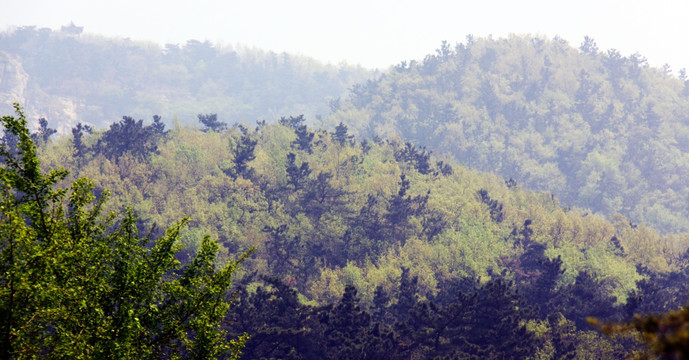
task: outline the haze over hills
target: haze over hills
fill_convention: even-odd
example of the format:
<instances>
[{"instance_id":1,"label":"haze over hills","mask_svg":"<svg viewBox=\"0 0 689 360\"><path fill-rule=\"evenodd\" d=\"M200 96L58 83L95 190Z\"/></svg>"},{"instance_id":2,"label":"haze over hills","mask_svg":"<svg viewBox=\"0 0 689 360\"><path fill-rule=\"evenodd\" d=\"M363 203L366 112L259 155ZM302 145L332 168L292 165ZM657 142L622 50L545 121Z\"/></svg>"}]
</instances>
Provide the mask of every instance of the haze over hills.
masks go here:
<instances>
[{"instance_id":1,"label":"haze over hills","mask_svg":"<svg viewBox=\"0 0 689 360\"><path fill-rule=\"evenodd\" d=\"M251 334L244 350L247 358L519 358L565 359L620 358L641 347L631 338L607 338L594 331L586 317L619 322L637 313L666 312L682 305L689 296L689 234L662 234L636 221L656 222L664 231L685 230L689 132L685 127L689 82L647 65L641 54L625 57L613 49L602 53L588 37L578 50L559 38L516 36L504 39L472 38L455 46L446 43L422 60L403 62L381 75L348 66L332 67L289 55L227 49L196 41L169 47L85 35L74 25L57 32L29 27L0 36L2 101L23 101L34 118L45 114L49 119L29 135L21 120L2 116L6 129L0 149L3 174L2 258L14 274L47 274L18 278L30 302L18 305L23 317L0 330L4 343L36 354L87 351L71 346L69 337L54 338L52 328L63 321L79 340L107 354L106 344L135 353L140 339L155 343L170 318L148 299L127 302L118 289L137 294L148 287L129 280L146 277L122 248L142 253L142 269L160 270L145 258L151 238L166 241L165 261L171 268L192 265L181 273L205 275L247 256L234 278L237 297L231 314L216 313L217 327L203 325L218 343ZM21 234L24 259L35 259L35 246L47 245L65 261L25 261L13 261L14 234ZM12 329L27 323L47 335L23 343L12 338ZM2 277L0 315L11 319L13 289ZM114 312L144 334L121 339L119 322L103 327ZM224 299L229 285L227 276L220 288L182 279L180 285L199 284ZM64 305L63 288L84 308L94 309L91 316ZM173 323L184 324L190 314L172 309ZM98 217L99 211L127 214L124 220ZM167 127L153 114L179 118ZM175 296L154 295L163 304L175 304ZM49 309L33 324L34 306ZM91 262L88 244L98 244L98 256ZM73 190L51 191L73 180ZM171 288L175 293L196 294L197 290ZM40 161L44 169L58 169L44 176L37 168ZM189 214L188 227L173 224ZM55 126L68 136L51 138ZM176 272L160 272L177 284ZM34 190L35 204L21 194ZM590 208L604 216L562 204ZM195 304L182 296L179 304ZM170 354L181 347L173 341Z\"/></svg>"},{"instance_id":2,"label":"haze over hills","mask_svg":"<svg viewBox=\"0 0 689 360\"><path fill-rule=\"evenodd\" d=\"M117 38L107 38L82 32L83 28L72 25L55 32L47 28L24 27L0 35L0 96L2 111L10 113L12 101L23 103L30 118L46 117L63 134L79 122L104 127L126 115L147 119L155 114L163 116L164 121L171 122L175 115L181 122L195 122L198 113L215 112L223 120L251 123L260 120L271 120L286 114L302 113L312 118L329 114L328 101L343 96L349 87L375 74L360 67L325 65L305 57L280 54L253 49L235 49L192 40L181 46L168 44L164 49L156 44Z\"/></svg>"},{"instance_id":3,"label":"haze over hills","mask_svg":"<svg viewBox=\"0 0 689 360\"><path fill-rule=\"evenodd\" d=\"M618 211L636 223L644 222L666 232L689 231L689 99L689 82L685 70L675 78L667 70L649 67L641 53L625 57L614 49L601 51L590 37L577 49L560 38L551 39L526 36L513 36L504 39L468 38L466 43L454 45L445 43L437 52L420 61L403 62L377 79L355 87L349 100L339 103L338 109L328 120L330 126L344 121L359 135L410 140L436 152L450 155L460 162L474 168L497 173L528 188L552 192L565 205L582 207L611 216Z\"/></svg>"},{"instance_id":4,"label":"haze over hills","mask_svg":"<svg viewBox=\"0 0 689 360\"><path fill-rule=\"evenodd\" d=\"M303 114L311 123L323 118L322 124L332 128L341 121L359 136L400 137L481 170L495 172L526 187L554 193L565 205L587 208L611 216L618 211L637 223L645 222L665 232L689 231L689 189L688 176L689 129L687 123L689 86L683 69L677 78L660 69L649 67L641 53L625 57L615 50L601 51L590 37L577 49L563 40L517 35L506 39L468 39L466 44L445 44L435 53L422 60L403 62L381 75L358 67L323 65L307 58L252 50L236 50L190 39L184 46L169 45L163 48L153 44L84 34L81 28L71 25L56 31L26 27L0 35L0 56L2 60L0 104L7 113L15 100L24 103L30 118L45 117L64 135L80 121L102 128L126 115L144 119L157 114L170 124L174 117L185 123L195 122L198 113L217 113L222 121L250 123L260 120L273 121L281 116Z\"/></svg>"}]
</instances>

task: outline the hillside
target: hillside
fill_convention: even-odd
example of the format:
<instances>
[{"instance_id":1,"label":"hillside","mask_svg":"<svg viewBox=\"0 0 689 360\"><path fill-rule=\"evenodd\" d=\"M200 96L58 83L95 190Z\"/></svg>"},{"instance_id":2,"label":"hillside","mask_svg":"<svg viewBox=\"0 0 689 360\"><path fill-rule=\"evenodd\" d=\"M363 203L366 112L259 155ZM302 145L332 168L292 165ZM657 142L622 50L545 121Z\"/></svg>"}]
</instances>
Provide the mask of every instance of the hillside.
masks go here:
<instances>
[{"instance_id":1,"label":"hillside","mask_svg":"<svg viewBox=\"0 0 689 360\"><path fill-rule=\"evenodd\" d=\"M524 187L553 193L565 206L577 206L611 217L618 212L637 224L644 223L663 232L689 232L689 157L689 129L686 124L689 107L689 89L684 71L677 78L660 69L650 68L639 53L625 58L617 50L600 51L590 37L578 50L560 39L514 36L507 39L473 39L452 48L448 43L421 61L404 62L380 75L356 67L323 65L307 58L222 46L191 40L182 46L169 44L163 48L151 43L105 38L67 30L55 31L25 27L0 35L0 99L8 112L14 100L25 104L30 119L47 118L60 134L68 134L78 122L104 127L126 114L140 119L161 114L164 122L194 123L198 113L216 113L221 120L249 124L290 114L305 114L307 119L331 129L342 121L355 136L411 141L475 169L493 172Z\"/></svg>"},{"instance_id":2,"label":"hillside","mask_svg":"<svg viewBox=\"0 0 689 360\"><path fill-rule=\"evenodd\" d=\"M87 211L113 213L109 229L85 218L102 236L118 236L120 227L143 254L150 239L168 239L169 263L189 267L212 246L213 260L199 274L234 266L250 249L252 253L234 274L235 310L221 321L228 340L250 335L244 350L246 358L479 358L620 358L640 348L634 337L605 338L585 320L591 315L603 321L622 321L634 315L678 309L689 297L689 232L687 201L689 83L683 71L679 79L647 65L639 54L626 58L613 49L602 54L590 38L578 50L557 38L469 39L453 48L446 44L420 62L406 62L377 77L359 68L324 66L303 58L219 47L195 41L163 48L150 44L100 38L76 32L23 28L0 36L2 101L26 101L30 118L49 117L21 142L36 142L42 169L66 169L70 174L55 186L65 188L80 177L95 187L55 192L54 214L80 216L66 200L70 195L92 205ZM6 133L0 144L3 170L14 165L16 176L37 176L42 187L49 186L36 171L21 172L22 163L5 162L18 154L16 137ZM22 182L7 178L2 185L19 193L4 192L8 205L21 197ZM7 232L2 241L12 242L13 223L0 220ZM27 244L44 244L39 234L26 233ZM188 215L188 227L167 237L164 228L179 229ZM154 313L158 311L143 301L137 305ZM217 297L229 301L229 294L217 289ZM174 278L175 269L162 274Z\"/></svg>"},{"instance_id":3,"label":"hillside","mask_svg":"<svg viewBox=\"0 0 689 360\"><path fill-rule=\"evenodd\" d=\"M663 70L649 67L641 54L625 57L615 50L600 51L592 39L587 38L578 50L559 38L549 39L526 36L512 36L506 39L472 38L453 47L446 43L435 53L420 61L403 62L378 78L355 87L349 98L340 101L338 110L324 123L331 127L342 121L358 135L408 140L441 154L445 154L470 167L495 173L507 179L511 178L526 188L552 192L564 205L583 207L610 217L619 212L635 223L646 223L664 232L689 231L689 82L683 70L679 72L679 79Z\"/></svg>"},{"instance_id":4,"label":"hillside","mask_svg":"<svg viewBox=\"0 0 689 360\"><path fill-rule=\"evenodd\" d=\"M226 330L235 337L245 331L257 337L247 343L248 357L283 357L292 351L308 358L322 358L321 350L334 359L343 351L384 351L396 342L396 358L458 354L517 358L528 355L556 358L575 351L583 358L593 354L617 357L635 345L601 337L586 322L587 315L618 321L633 314L674 309L689 295L685 236L663 236L644 226L633 226L621 215L611 222L577 209L563 209L552 195L525 190L515 183L440 159L408 142L355 141L342 123L332 132L309 128L301 115L250 128L236 125L224 131L223 124L197 129L179 125L170 130L153 123L126 118L104 130L80 133L82 137L43 143L39 153L46 168L66 167L72 172L67 181L86 176L94 181L96 195L108 188L112 195L106 209L120 213L127 204L139 215L138 227L142 235L162 236L161 230L187 214L191 216L188 229L180 235L182 264L191 261L206 233L220 241L220 265L253 247L256 253L245 261L239 275L239 304ZM340 341L347 341L350 347L337 347ZM510 335L496 338L494 331Z\"/></svg>"},{"instance_id":5,"label":"hillside","mask_svg":"<svg viewBox=\"0 0 689 360\"><path fill-rule=\"evenodd\" d=\"M126 39L108 38L81 32L75 27L54 31L32 27L23 27L0 35L0 111L11 114L13 101L23 103L29 119L47 118L63 135L79 122L105 127L125 114L142 118L157 114L170 124L175 116L182 122L195 122L197 113L215 112L226 121L251 123L263 119L272 119L290 113L303 113L313 117L329 114L329 101L341 96L354 84L374 75L361 67L325 65L309 58L249 49L240 49L192 40L183 45L169 44L162 48L157 44Z\"/></svg>"}]
</instances>

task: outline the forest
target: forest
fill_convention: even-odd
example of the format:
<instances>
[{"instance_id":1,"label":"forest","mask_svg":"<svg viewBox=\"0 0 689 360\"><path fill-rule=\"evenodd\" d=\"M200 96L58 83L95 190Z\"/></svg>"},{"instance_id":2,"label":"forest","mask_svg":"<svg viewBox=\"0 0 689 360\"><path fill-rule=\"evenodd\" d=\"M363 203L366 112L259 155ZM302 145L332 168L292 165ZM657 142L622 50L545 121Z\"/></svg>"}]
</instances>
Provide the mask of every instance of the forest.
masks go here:
<instances>
[{"instance_id":1,"label":"forest","mask_svg":"<svg viewBox=\"0 0 689 360\"><path fill-rule=\"evenodd\" d=\"M446 44L420 62L403 63L329 102L331 114L312 118L299 112L266 118L252 114L253 123L204 103L210 109L194 112L194 121L158 116L118 115L116 121L71 123L67 135L57 136L50 119L27 119L18 104L14 115L3 116L0 248L3 270L0 291L2 358L53 357L311 359L584 359L687 355L666 344L686 344L686 334L669 330L687 323L689 291L689 233L685 233L683 191L682 107L686 105L686 80L644 65L637 55L627 59L614 52L600 53L588 37L578 50L558 40L518 37L500 40L471 38L453 48ZM595 91L576 101L590 84ZM656 113L655 123L640 116ZM615 81L611 69L624 70ZM619 69L608 63L617 55Z\"/></svg>"},{"instance_id":2,"label":"forest","mask_svg":"<svg viewBox=\"0 0 689 360\"><path fill-rule=\"evenodd\" d=\"M27 115L48 117L62 134L80 122L104 128L123 115L146 117L158 114L170 120L176 116L183 122L194 122L197 114L212 109L222 117L252 123L256 120L272 120L286 114L303 113L313 118L327 115L330 110L328 102L341 96L353 85L374 76L376 72L344 64L338 66L324 65L308 57L214 44L208 41L190 40L184 44L167 44L163 47L151 42L106 37L67 29L61 31L27 26L0 34L0 74L2 81L0 110L11 115L13 102L22 102Z\"/></svg>"},{"instance_id":3,"label":"forest","mask_svg":"<svg viewBox=\"0 0 689 360\"><path fill-rule=\"evenodd\" d=\"M620 215L611 220L576 209L563 209L552 195L525 190L514 181L469 169L412 144L377 139L357 141L341 123L332 131L310 129L303 116L283 117L274 124L259 122L256 127L229 126L212 114L198 114L199 126L176 125L168 130L156 116L151 122L124 117L104 131L75 126L72 137L51 141L48 125L32 135L43 168L64 173L54 184L80 183L78 179L90 179L94 200L109 195L97 208L105 214L130 209L124 220L137 239L166 238L165 230L190 215L185 228L178 228L176 261L189 267L204 251L208 235L218 241L214 268L236 267L238 257L244 260L233 272L234 304L219 326L231 340L249 334L242 352L246 358L362 359L397 358L619 358L641 347L633 336L606 337L586 320L592 316L603 322L624 321L636 313L667 312L681 307L688 294L689 266L685 235L663 235L647 227L634 225Z\"/></svg>"},{"instance_id":4,"label":"forest","mask_svg":"<svg viewBox=\"0 0 689 360\"><path fill-rule=\"evenodd\" d=\"M524 36L514 36L502 39L476 38L469 36L466 41L455 46L445 43L433 54L420 61L403 62L379 77L354 87L349 98L342 101L325 125L332 126L344 121L356 135L400 138L424 145L435 152L444 154L469 167L499 174L507 179L512 178L530 189L553 192L566 206L576 206L609 216L620 213L637 223L645 223L663 232L685 232L689 230L688 189L689 151L689 79L684 68L673 74L669 66L662 69L650 67L641 53L625 56L615 49L599 50L594 39L586 37L578 49L559 38L548 39Z\"/></svg>"}]
</instances>

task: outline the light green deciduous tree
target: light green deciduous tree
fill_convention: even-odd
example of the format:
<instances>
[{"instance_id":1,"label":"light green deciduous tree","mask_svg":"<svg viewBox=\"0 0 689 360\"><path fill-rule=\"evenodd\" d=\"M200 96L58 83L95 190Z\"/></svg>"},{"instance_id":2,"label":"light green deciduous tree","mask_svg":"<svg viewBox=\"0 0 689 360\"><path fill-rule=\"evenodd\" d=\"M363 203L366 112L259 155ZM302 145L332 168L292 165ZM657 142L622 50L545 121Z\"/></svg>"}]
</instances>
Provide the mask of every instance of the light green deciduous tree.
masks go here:
<instances>
[{"instance_id":1,"label":"light green deciduous tree","mask_svg":"<svg viewBox=\"0 0 689 360\"><path fill-rule=\"evenodd\" d=\"M218 268L215 261L218 245L208 237L204 238L196 256L187 266L182 267L174 256L181 246L176 243L180 232L188 220L183 219L167 230L166 235L156 240L139 237L134 213L130 210L119 220L114 214L102 215L101 208L108 196L107 192L96 195L91 180L84 178L76 180L68 190L56 185L68 175L64 169L42 172L22 109L15 103L17 117L3 116L0 121L7 132L19 138L17 149L2 145L0 151L0 359L43 358L215 358L219 356L238 358L247 335L227 341L220 324L230 306L228 291L234 273L247 254Z\"/></svg>"}]
</instances>

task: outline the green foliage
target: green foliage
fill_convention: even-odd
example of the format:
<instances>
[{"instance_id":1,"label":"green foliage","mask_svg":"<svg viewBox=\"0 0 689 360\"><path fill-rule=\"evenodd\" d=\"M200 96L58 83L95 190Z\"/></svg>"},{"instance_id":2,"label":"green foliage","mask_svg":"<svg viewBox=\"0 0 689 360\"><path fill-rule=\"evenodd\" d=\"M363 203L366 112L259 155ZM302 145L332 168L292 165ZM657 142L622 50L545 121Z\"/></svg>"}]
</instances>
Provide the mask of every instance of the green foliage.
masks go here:
<instances>
[{"instance_id":1,"label":"green foliage","mask_svg":"<svg viewBox=\"0 0 689 360\"><path fill-rule=\"evenodd\" d=\"M176 256L187 265L200 250L205 232L218 239L218 264L232 263L232 255L255 246L256 256L246 260L238 275L243 283L251 283L261 276L270 276L296 294L297 304L283 306L296 314L258 313L277 305L287 290L266 290L252 299L255 283L238 295L248 314L233 314L245 324L239 329L227 328L232 339L245 331L261 335L248 352L248 357L326 357L326 353L306 351L306 347L326 349L327 339L314 334L325 334L336 307L345 294L351 316L357 318L368 312L371 321L348 337L332 329L335 342L350 344L345 348L326 350L336 354L359 354L360 349L375 349L393 344L401 351L389 356L475 356L515 353L533 355L543 345L542 355L571 353L572 342L582 354L585 346L605 354L618 354L629 346L605 339L587 330L586 316L595 315L605 319L621 319L637 309L649 309L655 300L638 303L638 296L662 298L663 307L686 290L668 279L684 271L682 254L686 247L686 236L665 236L616 215L613 222L579 209L563 208L551 194L526 191L517 182L471 170L444 159L452 170L443 172L433 154L411 143L400 146L400 141L339 141L332 132L307 128L302 117L288 117L275 124L260 124L254 129L236 126L219 133L179 125L157 142L158 152L145 159L126 154L111 160L101 156L85 156L77 172L94 180L96 195L104 188L112 189L112 201L103 204L104 210L121 211L131 202L140 218L136 223L139 229L157 224L166 228L185 214L195 214L187 230L179 234L178 242L189 245ZM503 282L492 296L514 305L513 312L504 310L492 323L505 329L483 328L484 335L471 339L461 331L479 326L470 319L479 312L490 313L492 308L458 313L458 292L470 297L488 283ZM66 139L40 152L50 169L64 163L74 166ZM635 286L644 276L660 279L667 291ZM489 343L494 330L512 334L501 343ZM562 326L546 323L553 313L563 314ZM465 320L455 323L447 322L456 315ZM416 315L395 311L404 307ZM401 281L411 285L401 292ZM396 329L395 322L409 323Z\"/></svg>"},{"instance_id":2,"label":"green foliage","mask_svg":"<svg viewBox=\"0 0 689 360\"><path fill-rule=\"evenodd\" d=\"M219 132L223 131L227 129L227 124L218 120L217 119L217 114L213 113L214 114L199 114L197 115L199 122L205 127L202 131L206 132L208 131Z\"/></svg>"},{"instance_id":3,"label":"green foliage","mask_svg":"<svg viewBox=\"0 0 689 360\"><path fill-rule=\"evenodd\" d=\"M651 314L644 316L635 315L634 319L625 323L617 324L611 323L603 325L595 318L590 318L589 322L600 328L603 333L610 336L618 336L631 333L640 337L646 345L645 350L635 352L635 358L640 359L685 359L689 358L689 316L689 308L685 305L683 308L660 314Z\"/></svg>"},{"instance_id":4,"label":"green foliage","mask_svg":"<svg viewBox=\"0 0 689 360\"><path fill-rule=\"evenodd\" d=\"M44 118L39 118L39 127L37 133L31 135L32 139L35 144L46 144L49 138L57 132L57 130L48 127L48 121Z\"/></svg>"},{"instance_id":5,"label":"green foliage","mask_svg":"<svg viewBox=\"0 0 689 360\"><path fill-rule=\"evenodd\" d=\"M225 171L227 174L235 178L238 176L249 177L251 176L252 172L248 165L249 162L255 159L254 151L257 143L257 139L253 139L247 128L241 125L239 127L241 135L234 150L234 167Z\"/></svg>"},{"instance_id":6,"label":"green foliage","mask_svg":"<svg viewBox=\"0 0 689 360\"><path fill-rule=\"evenodd\" d=\"M67 140L45 143L51 133L45 122L32 137L46 145L34 150L22 125L7 116L3 153L2 257L7 270L2 277L3 355L70 357L204 357L239 348L244 331L254 336L247 344L247 358L618 358L635 347L628 341L601 338L584 320L588 315L615 321L639 312L675 309L688 296L687 235L663 235L614 212L662 226L662 230L686 229L685 149L689 134L681 120L688 87L649 68L638 54L626 58L614 50L602 54L588 37L579 52L560 40L513 37L499 40L470 38L453 48L446 44L421 62L404 63L379 78L353 87L349 99L331 101L330 131L310 128L304 115L283 117L275 125L260 121L255 129L218 122L216 113L198 116L205 129L180 126L167 133L158 116L150 127L128 116L101 133L79 123L73 130L72 147ZM293 100L301 83L282 78L283 71L308 79L311 73L287 56L261 55L251 60L206 42L191 41L183 47L168 45L163 53L149 50L140 62L154 80L173 74L135 101L122 90L103 85L113 103L95 112L128 111L118 101L135 103L136 111L157 105L156 94L175 101L169 108L198 115L193 98L228 118L255 118L262 112L275 119L286 108L300 108L311 100ZM25 29L0 37L0 44L29 55L33 46L59 40L50 33ZM226 293L232 273L241 278L237 310L221 330L218 325L227 308ZM567 204L582 205L611 217L611 221L577 208L563 208L551 193L534 193L524 188L550 189ZM495 171L511 180L470 170L445 157L438 158L424 146L480 169ZM238 273L233 255L253 246L257 252ZM142 48L132 45L121 65L133 74L132 55ZM36 151L48 168L71 167L73 176L62 170L40 173ZM14 37L22 35L31 44L17 50ZM121 219L98 216L109 211L125 213ZM72 39L73 48L99 48ZM317 75L340 83L327 70ZM192 213L195 219L173 222ZM352 134L373 136L355 140Z\"/></svg>"},{"instance_id":7,"label":"green foliage","mask_svg":"<svg viewBox=\"0 0 689 360\"><path fill-rule=\"evenodd\" d=\"M125 115L120 122L111 124L109 129L103 133L95 147L95 152L103 155L108 159L117 161L124 153L129 153L138 158L142 159L157 151L157 144L161 138L165 136L164 124L161 121L159 116L154 116L154 123L148 126L143 126L143 120L135 120L131 117ZM76 141L75 140L75 147L79 153Z\"/></svg>"},{"instance_id":8,"label":"green foliage","mask_svg":"<svg viewBox=\"0 0 689 360\"><path fill-rule=\"evenodd\" d=\"M528 228L531 241L545 246L545 254L551 259L561 256L565 272L557 285L573 283L579 271L587 271L605 284L606 290L622 301L637 279L635 265L649 266L655 271L668 271L670 264L681 255L682 243L640 227L633 228L620 221L614 225L578 210L562 210L550 195L530 193L499 179L456 167L448 176L437 172L424 173L400 158L398 145L370 143L367 149L352 143L341 144L323 131L311 132L314 153L293 146L296 130L302 126L303 118L292 118L294 123L284 120L285 125L264 125L255 130L236 128L224 133L204 132L178 127L158 142L158 152L149 159L136 159L125 155L112 161L100 157L86 158L78 172L95 180L97 189L110 188L114 198L106 205L108 210L120 211L125 204L135 203L143 224L169 226L175 218L194 213L194 243L201 239L200 233L207 231L219 238L222 252L257 246L258 256L247 264L250 271L279 272L296 279L300 290L308 294L324 265L337 272L350 262L367 273L402 266L423 266L430 291L440 279L459 276L487 276L507 270L512 273L526 247L522 228L514 225L532 221ZM364 275L361 295L367 302L381 281ZM281 248L275 241L294 242L294 251ZM607 245L614 235L625 251ZM55 150L45 155L51 159L61 159L57 144ZM287 230L280 236L264 229L278 229L284 225ZM318 290L310 296L330 298ZM670 256L664 266L656 260ZM237 166L243 169L243 175L236 174ZM414 158L423 151L410 151ZM429 164L436 162L426 153ZM280 252L287 258L274 258ZM403 149L416 149L412 144Z\"/></svg>"},{"instance_id":9,"label":"green foliage","mask_svg":"<svg viewBox=\"0 0 689 360\"><path fill-rule=\"evenodd\" d=\"M92 133L92 129L89 125L85 125L79 122L76 127L72 128L72 141L74 149L74 153L75 157L79 158L83 158L89 151L88 147L84 141L84 133L90 134Z\"/></svg>"},{"instance_id":10,"label":"green foliage","mask_svg":"<svg viewBox=\"0 0 689 360\"><path fill-rule=\"evenodd\" d=\"M445 42L439 50L420 61L404 62L378 78L354 87L350 98L339 103L335 112L322 122L331 128L343 122L354 135L408 141L453 158L462 164L513 179L526 188L552 192L567 205L588 208L608 216L619 212L636 222L649 224L664 232L689 231L689 211L686 207L689 182L684 175L689 167L687 113L689 98L684 94L686 81L669 76L662 70L649 67L642 55L622 56L618 50L598 51L592 38L586 38L579 51L560 38L549 39L513 35L505 39L473 38L453 47ZM397 160L413 161L408 145L398 151Z\"/></svg>"},{"instance_id":11,"label":"green foliage","mask_svg":"<svg viewBox=\"0 0 689 360\"><path fill-rule=\"evenodd\" d=\"M219 326L229 308L227 294L233 275L247 254L216 269L217 242L206 237L202 240L196 256L183 268L175 258L180 231L188 222L188 218L176 223L155 241L151 236L139 237L136 217L130 209L116 224L114 214L101 216L108 193L94 194L94 183L85 177L74 181L69 189L57 187L58 182L66 178L67 171L59 169L43 173L21 109L15 104L17 117L5 116L0 120L5 129L19 137L18 154L12 154L6 146L0 147L0 154L4 165L0 170L2 198L0 208L0 266L2 270L0 281L0 358L185 358L208 359L222 355L237 359L247 335L227 341Z\"/></svg>"}]
</instances>

